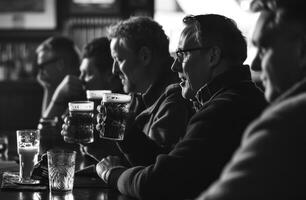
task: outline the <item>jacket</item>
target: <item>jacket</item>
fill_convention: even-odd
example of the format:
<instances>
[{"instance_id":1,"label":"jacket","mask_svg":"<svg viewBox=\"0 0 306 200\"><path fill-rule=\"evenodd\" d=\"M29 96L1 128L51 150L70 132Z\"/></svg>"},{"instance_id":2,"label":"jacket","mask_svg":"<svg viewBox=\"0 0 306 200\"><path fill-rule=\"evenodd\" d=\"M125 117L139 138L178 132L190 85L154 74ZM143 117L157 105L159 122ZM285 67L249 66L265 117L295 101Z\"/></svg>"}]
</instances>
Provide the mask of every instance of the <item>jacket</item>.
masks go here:
<instances>
[{"instance_id":1,"label":"jacket","mask_svg":"<svg viewBox=\"0 0 306 200\"><path fill-rule=\"evenodd\" d=\"M181 89L178 83L174 83L178 81L176 74L169 69L165 69L164 72L155 83L150 86L146 93L140 95L136 95L137 102L134 102L131 109L136 113L136 116L133 129L127 132L123 141L117 143L120 149L132 166L142 165L146 166L152 164L155 160L158 154L163 153L168 153L174 146L185 134L186 127L190 118L194 112L191 102L183 98L181 94Z\"/></svg>"},{"instance_id":2,"label":"jacket","mask_svg":"<svg viewBox=\"0 0 306 200\"><path fill-rule=\"evenodd\" d=\"M290 89L271 104L256 121L251 124L246 131L241 146L227 165L218 181L199 197L198 200L213 200L246 199L251 200L260 199L264 200L276 199L280 200L299 199L306 199L306 135L306 78Z\"/></svg>"},{"instance_id":3,"label":"jacket","mask_svg":"<svg viewBox=\"0 0 306 200\"><path fill-rule=\"evenodd\" d=\"M199 90L196 98L200 107L191 119L188 124L185 137L178 143L170 153L166 154L160 154L157 158L154 164L146 167L140 166L127 169L123 168L112 169L109 178L109 183L118 189L121 193L143 199L180 199L196 197L201 191L212 183L219 175L223 167L229 160L235 149L239 146L242 134L248 123L261 113L266 105L262 92L252 83L249 69L245 67L239 66L234 70L221 74Z\"/></svg>"}]
</instances>

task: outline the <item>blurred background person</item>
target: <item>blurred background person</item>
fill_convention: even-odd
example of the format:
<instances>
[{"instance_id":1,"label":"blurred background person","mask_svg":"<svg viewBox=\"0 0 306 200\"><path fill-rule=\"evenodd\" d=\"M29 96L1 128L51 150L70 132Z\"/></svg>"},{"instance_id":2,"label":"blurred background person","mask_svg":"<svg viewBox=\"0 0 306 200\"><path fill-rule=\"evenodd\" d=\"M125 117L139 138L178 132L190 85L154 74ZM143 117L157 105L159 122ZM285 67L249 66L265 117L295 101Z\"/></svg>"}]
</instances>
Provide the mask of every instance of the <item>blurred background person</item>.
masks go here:
<instances>
[{"instance_id":1,"label":"blurred background person","mask_svg":"<svg viewBox=\"0 0 306 200\"><path fill-rule=\"evenodd\" d=\"M61 82L66 75L72 75L79 76L79 68L80 63L79 52L72 40L66 37L62 36L55 36L47 39L40 44L36 50L38 71L37 78L38 81L43 88L44 92L43 96L42 109L42 117L46 116L45 112L50 103L55 90Z\"/></svg>"},{"instance_id":2,"label":"blurred background person","mask_svg":"<svg viewBox=\"0 0 306 200\"><path fill-rule=\"evenodd\" d=\"M46 118L60 117L68 107L68 102L78 100L86 100L86 90L110 90L113 92L122 92L122 85L119 78L112 74L112 68L113 60L110 53L110 43L108 39L104 37L102 37L93 40L86 45L84 49L81 65L79 64L80 76L72 75L67 75L56 89L50 103L44 114Z\"/></svg>"}]
</instances>

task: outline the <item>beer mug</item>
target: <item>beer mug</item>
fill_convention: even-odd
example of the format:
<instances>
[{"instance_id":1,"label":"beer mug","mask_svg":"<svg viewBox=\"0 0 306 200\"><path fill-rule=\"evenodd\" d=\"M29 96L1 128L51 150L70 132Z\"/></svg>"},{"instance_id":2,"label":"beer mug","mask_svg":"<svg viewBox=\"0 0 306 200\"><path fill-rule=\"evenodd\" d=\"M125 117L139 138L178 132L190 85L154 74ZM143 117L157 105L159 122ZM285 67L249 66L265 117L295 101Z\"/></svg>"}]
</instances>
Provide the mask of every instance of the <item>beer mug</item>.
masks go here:
<instances>
[{"instance_id":1,"label":"beer mug","mask_svg":"<svg viewBox=\"0 0 306 200\"><path fill-rule=\"evenodd\" d=\"M100 137L102 138L114 140L123 140L126 126L129 115L129 109L131 100L131 96L129 95L114 93L105 93L102 98L101 105L102 124L102 128L100 131Z\"/></svg>"},{"instance_id":2,"label":"beer mug","mask_svg":"<svg viewBox=\"0 0 306 200\"><path fill-rule=\"evenodd\" d=\"M97 113L98 115L97 107L101 102L103 94L107 93L111 93L111 90L86 90L86 94L87 100L94 102L94 119L96 119ZM97 122L96 120L93 120L94 130L94 140L98 141L102 139L99 138L99 133L95 127L97 126ZM91 148L93 148L95 147L91 145L90 148L87 144L86 148L84 145L85 150L87 150ZM96 143L99 144L100 142Z\"/></svg>"},{"instance_id":3,"label":"beer mug","mask_svg":"<svg viewBox=\"0 0 306 200\"><path fill-rule=\"evenodd\" d=\"M69 110L67 126L67 133L64 137L64 141L68 143L78 143L82 144L87 143L92 143L94 140L93 134L94 126L93 128L94 112L93 114L94 106L94 102L90 101L74 101L68 103Z\"/></svg>"}]
</instances>

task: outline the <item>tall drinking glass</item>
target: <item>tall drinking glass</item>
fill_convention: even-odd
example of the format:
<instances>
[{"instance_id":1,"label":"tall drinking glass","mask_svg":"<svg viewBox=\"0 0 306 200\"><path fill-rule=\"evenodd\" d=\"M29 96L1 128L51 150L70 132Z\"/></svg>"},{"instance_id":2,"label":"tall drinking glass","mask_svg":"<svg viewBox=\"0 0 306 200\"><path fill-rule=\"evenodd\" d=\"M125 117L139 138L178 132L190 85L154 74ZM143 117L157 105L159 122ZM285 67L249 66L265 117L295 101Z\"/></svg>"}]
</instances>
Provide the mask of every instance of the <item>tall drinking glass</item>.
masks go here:
<instances>
[{"instance_id":1,"label":"tall drinking glass","mask_svg":"<svg viewBox=\"0 0 306 200\"><path fill-rule=\"evenodd\" d=\"M48 165L49 187L51 192L65 192L72 191L73 187L74 180L75 166L76 152L74 151L62 150L49 150L48 152L47 150Z\"/></svg>"},{"instance_id":2,"label":"tall drinking glass","mask_svg":"<svg viewBox=\"0 0 306 200\"><path fill-rule=\"evenodd\" d=\"M131 100L131 96L129 95L114 93L105 93L107 94L103 94L103 97L101 102L102 118L102 128L100 131L100 137L103 138L113 140L123 140L126 126L129 114L129 109Z\"/></svg>"},{"instance_id":3,"label":"tall drinking glass","mask_svg":"<svg viewBox=\"0 0 306 200\"><path fill-rule=\"evenodd\" d=\"M35 184L39 182L37 180L33 180L30 178L35 164L37 164L40 145L40 134L39 130L17 130L17 151L19 155L19 163L20 167L19 174L19 181L20 183L29 184Z\"/></svg>"},{"instance_id":4,"label":"tall drinking glass","mask_svg":"<svg viewBox=\"0 0 306 200\"><path fill-rule=\"evenodd\" d=\"M94 117L93 119L94 113L93 114L94 106L94 102L90 101L73 101L75 102L70 102L68 103L69 111L69 121L67 131L67 135L64 136L64 141L70 143L78 143L82 144L91 143L94 141L93 133L94 127L93 123Z\"/></svg>"}]
</instances>

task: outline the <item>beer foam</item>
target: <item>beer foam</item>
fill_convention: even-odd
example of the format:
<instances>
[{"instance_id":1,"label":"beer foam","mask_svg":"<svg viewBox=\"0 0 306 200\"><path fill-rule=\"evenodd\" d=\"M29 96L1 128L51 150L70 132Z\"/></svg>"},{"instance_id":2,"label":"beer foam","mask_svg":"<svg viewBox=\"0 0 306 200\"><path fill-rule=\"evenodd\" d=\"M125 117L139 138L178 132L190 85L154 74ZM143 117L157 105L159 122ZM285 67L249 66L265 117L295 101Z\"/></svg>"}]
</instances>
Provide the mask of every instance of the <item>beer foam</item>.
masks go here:
<instances>
[{"instance_id":1,"label":"beer foam","mask_svg":"<svg viewBox=\"0 0 306 200\"><path fill-rule=\"evenodd\" d=\"M94 109L94 102L90 101L73 101L68 103L69 111L93 111Z\"/></svg>"},{"instance_id":2,"label":"beer foam","mask_svg":"<svg viewBox=\"0 0 306 200\"><path fill-rule=\"evenodd\" d=\"M86 95L87 99L102 99L103 94L106 93L111 93L111 90L86 90Z\"/></svg>"},{"instance_id":3,"label":"beer foam","mask_svg":"<svg viewBox=\"0 0 306 200\"><path fill-rule=\"evenodd\" d=\"M106 93L104 94L103 94L102 98L102 102L110 102L123 103L127 103L131 101L131 97L130 95L115 93Z\"/></svg>"}]
</instances>

